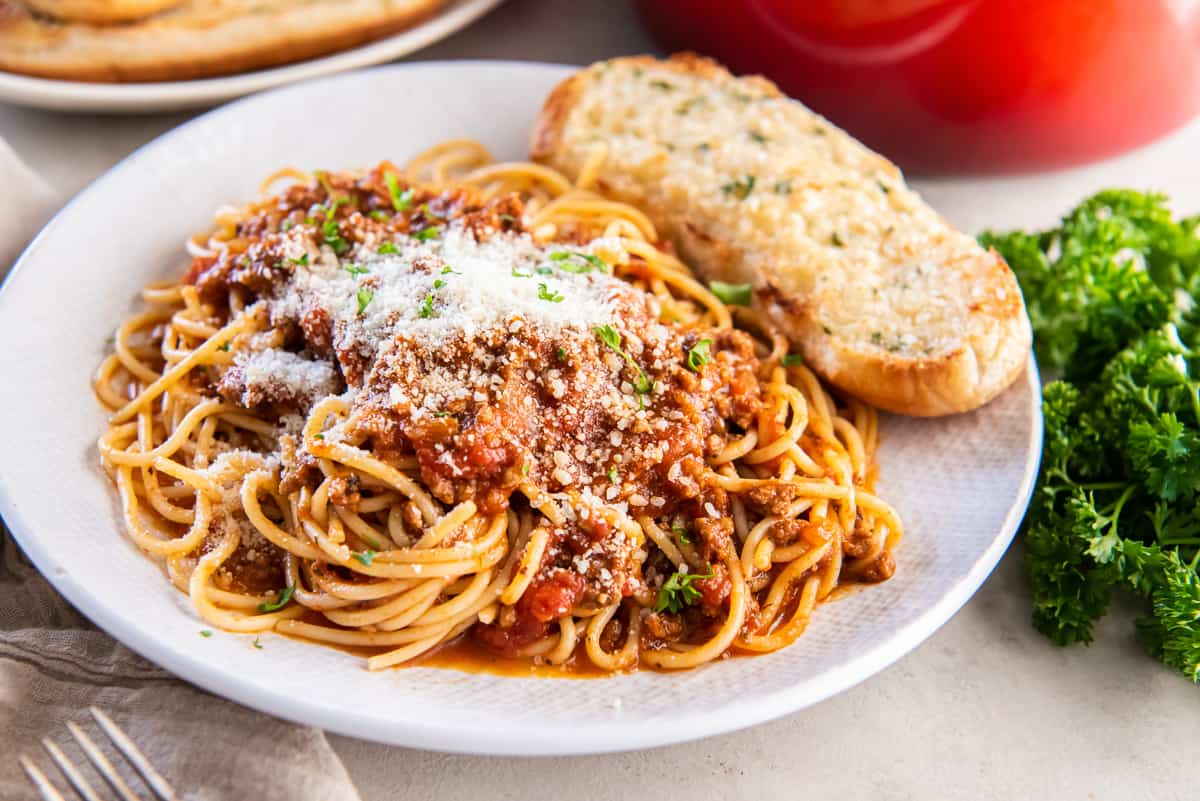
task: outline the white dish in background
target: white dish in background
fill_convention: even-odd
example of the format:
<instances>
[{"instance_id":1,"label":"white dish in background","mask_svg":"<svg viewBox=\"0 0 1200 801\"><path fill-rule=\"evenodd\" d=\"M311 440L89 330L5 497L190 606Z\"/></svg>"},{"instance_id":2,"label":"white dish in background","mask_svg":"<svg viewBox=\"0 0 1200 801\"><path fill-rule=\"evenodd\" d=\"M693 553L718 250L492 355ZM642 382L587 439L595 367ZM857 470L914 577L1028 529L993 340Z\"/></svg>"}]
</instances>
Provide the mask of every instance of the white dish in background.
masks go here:
<instances>
[{"instance_id":1,"label":"white dish in background","mask_svg":"<svg viewBox=\"0 0 1200 801\"><path fill-rule=\"evenodd\" d=\"M207 225L217 205L252 197L261 178L284 164L338 169L403 159L436 142L463 135L481 139L501 158L523 158L531 122L547 92L573 68L505 62L457 62L402 65L343 75L259 95L206 114L138 150L73 200L30 246L0 293L0 406L9 422L0 456L0 511L28 556L76 607L132 649L203 688L269 713L356 737L407 746L461 752L532 755L596 753L682 742L759 723L806 707L869 677L911 650L952 616L988 576L1013 536L1031 492L1041 441L1039 389L1033 367L1001 397L979 412L941 420L883 418L879 493L894 504L908 524L894 579L818 608L811 628L794 646L772 654L724 661L674 675L648 672L597 680L521 679L430 668L367 672L358 656L265 634L259 651L250 637L218 632L206 640L188 602L122 533L116 495L99 467L94 444L105 420L88 384L113 328L135 305L138 290L147 280L178 275L185 265L184 237ZM404 103L379 103L380 97L403 97ZM279 131L304 131L304 135L279 138Z\"/></svg>"},{"instance_id":2,"label":"white dish in background","mask_svg":"<svg viewBox=\"0 0 1200 801\"><path fill-rule=\"evenodd\" d=\"M457 32L500 4L504 0L451 0L428 19L406 30L364 45L306 61L237 74L196 80L140 83L103 83L56 80L0 71L0 101L31 107L63 111L123 113L150 113L209 106L254 92L308 79L387 62L420 50Z\"/></svg>"}]
</instances>

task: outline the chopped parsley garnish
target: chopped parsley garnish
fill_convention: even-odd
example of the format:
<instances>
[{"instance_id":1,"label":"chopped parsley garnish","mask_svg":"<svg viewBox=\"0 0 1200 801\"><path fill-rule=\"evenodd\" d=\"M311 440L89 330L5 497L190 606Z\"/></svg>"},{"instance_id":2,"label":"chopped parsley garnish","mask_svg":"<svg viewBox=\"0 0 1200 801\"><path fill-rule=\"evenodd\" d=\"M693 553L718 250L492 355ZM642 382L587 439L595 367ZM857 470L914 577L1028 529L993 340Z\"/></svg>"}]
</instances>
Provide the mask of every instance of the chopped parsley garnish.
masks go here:
<instances>
[{"instance_id":1,"label":"chopped parsley garnish","mask_svg":"<svg viewBox=\"0 0 1200 801\"><path fill-rule=\"evenodd\" d=\"M712 338L706 338L701 340L687 352L686 363L688 368L695 372L699 372L701 367L711 362L712 358L708 347L713 344Z\"/></svg>"},{"instance_id":2,"label":"chopped parsley garnish","mask_svg":"<svg viewBox=\"0 0 1200 801\"><path fill-rule=\"evenodd\" d=\"M263 646L261 642L261 636L257 636L253 642L253 647L259 650L263 650Z\"/></svg>"},{"instance_id":3,"label":"chopped parsley garnish","mask_svg":"<svg viewBox=\"0 0 1200 801\"><path fill-rule=\"evenodd\" d=\"M432 226L423 229L411 235L419 241L425 242L438 237L441 231L436 226Z\"/></svg>"},{"instance_id":4,"label":"chopped parsley garnish","mask_svg":"<svg viewBox=\"0 0 1200 801\"><path fill-rule=\"evenodd\" d=\"M449 265L445 265L441 271L440 275L455 274L461 275L462 274L452 269Z\"/></svg>"},{"instance_id":5,"label":"chopped parsley garnish","mask_svg":"<svg viewBox=\"0 0 1200 801\"><path fill-rule=\"evenodd\" d=\"M295 224L293 220L289 219L284 220L280 227L280 232L286 232L290 231Z\"/></svg>"},{"instance_id":6,"label":"chopped parsley garnish","mask_svg":"<svg viewBox=\"0 0 1200 801\"><path fill-rule=\"evenodd\" d=\"M882 346L883 342L883 334L879 331L873 331L870 336L871 343L877 346Z\"/></svg>"},{"instance_id":7,"label":"chopped parsley garnish","mask_svg":"<svg viewBox=\"0 0 1200 801\"><path fill-rule=\"evenodd\" d=\"M885 194L890 194L891 188L881 181L877 181L877 184L880 190Z\"/></svg>"},{"instance_id":8,"label":"chopped parsley garnish","mask_svg":"<svg viewBox=\"0 0 1200 801\"><path fill-rule=\"evenodd\" d=\"M369 211L368 216L372 219L378 221L385 222L391 219L391 216L386 211L379 209Z\"/></svg>"},{"instance_id":9,"label":"chopped parsley garnish","mask_svg":"<svg viewBox=\"0 0 1200 801\"><path fill-rule=\"evenodd\" d=\"M831 234L831 244L839 248L844 246L844 241L836 231Z\"/></svg>"},{"instance_id":10,"label":"chopped parsley garnish","mask_svg":"<svg viewBox=\"0 0 1200 801\"><path fill-rule=\"evenodd\" d=\"M747 175L741 180L737 180L726 183L721 187L723 192L733 195L740 200L746 199L754 188L757 178L753 175Z\"/></svg>"},{"instance_id":11,"label":"chopped parsley garnish","mask_svg":"<svg viewBox=\"0 0 1200 801\"><path fill-rule=\"evenodd\" d=\"M560 361L566 361L567 354L565 348L561 346L557 348L557 356Z\"/></svg>"},{"instance_id":12,"label":"chopped parsley garnish","mask_svg":"<svg viewBox=\"0 0 1200 801\"><path fill-rule=\"evenodd\" d=\"M693 584L698 581L711 578L715 575L712 566L708 565L706 574L700 574L677 572L671 575L660 589L654 609L655 613L665 611L675 614L680 612L685 608L692 605L701 598L701 593Z\"/></svg>"},{"instance_id":13,"label":"chopped parsley garnish","mask_svg":"<svg viewBox=\"0 0 1200 801\"><path fill-rule=\"evenodd\" d=\"M537 274L546 276L553 275L554 269L546 265L541 265L534 269Z\"/></svg>"},{"instance_id":14,"label":"chopped parsley garnish","mask_svg":"<svg viewBox=\"0 0 1200 801\"><path fill-rule=\"evenodd\" d=\"M290 602L295 590L295 586L287 586L278 591L274 601L261 603L258 607L258 611L266 613L276 611L284 607Z\"/></svg>"},{"instance_id":15,"label":"chopped parsley garnish","mask_svg":"<svg viewBox=\"0 0 1200 801\"><path fill-rule=\"evenodd\" d=\"M433 412L432 416L435 418L443 418L451 416L452 412L442 410L442 411Z\"/></svg>"},{"instance_id":16,"label":"chopped parsley garnish","mask_svg":"<svg viewBox=\"0 0 1200 801\"><path fill-rule=\"evenodd\" d=\"M515 216L507 213L503 213L498 216L499 220L505 223L510 224L515 224L517 220Z\"/></svg>"},{"instance_id":17,"label":"chopped parsley garnish","mask_svg":"<svg viewBox=\"0 0 1200 801\"><path fill-rule=\"evenodd\" d=\"M672 527L673 534L674 532L682 544L688 545L692 544L692 540L687 528L682 525L676 525Z\"/></svg>"},{"instance_id":18,"label":"chopped parsley garnish","mask_svg":"<svg viewBox=\"0 0 1200 801\"><path fill-rule=\"evenodd\" d=\"M621 336L610 323L593 328L601 342L618 354L631 366L637 370L638 374L633 383L633 387L638 396L639 408L644 408L643 396L653 392L654 384L646 375L640 365L621 346Z\"/></svg>"},{"instance_id":19,"label":"chopped parsley garnish","mask_svg":"<svg viewBox=\"0 0 1200 801\"><path fill-rule=\"evenodd\" d=\"M230 340L225 342L218 349L224 352L229 352L231 344Z\"/></svg>"},{"instance_id":20,"label":"chopped parsley garnish","mask_svg":"<svg viewBox=\"0 0 1200 801\"><path fill-rule=\"evenodd\" d=\"M213 631L207 629L199 631L200 636L205 638L209 638L213 636Z\"/></svg>"},{"instance_id":21,"label":"chopped parsley garnish","mask_svg":"<svg viewBox=\"0 0 1200 801\"><path fill-rule=\"evenodd\" d=\"M401 191L397 178L393 173L388 172L384 174L384 178L391 200L394 209L398 212L402 212L408 210L411 206L413 194L412 188Z\"/></svg>"},{"instance_id":22,"label":"chopped parsley garnish","mask_svg":"<svg viewBox=\"0 0 1200 801\"><path fill-rule=\"evenodd\" d=\"M376 551L372 550L367 550L360 552L356 552L352 554L353 558L355 559L365 566L370 566L373 560L376 555Z\"/></svg>"},{"instance_id":23,"label":"chopped parsley garnish","mask_svg":"<svg viewBox=\"0 0 1200 801\"><path fill-rule=\"evenodd\" d=\"M319 440L323 440L326 438L325 437L324 433L318 433L314 435L314 438Z\"/></svg>"},{"instance_id":24,"label":"chopped parsley garnish","mask_svg":"<svg viewBox=\"0 0 1200 801\"><path fill-rule=\"evenodd\" d=\"M754 130L749 130L748 134L751 139L758 144L765 145L769 140L768 138L759 132Z\"/></svg>"},{"instance_id":25,"label":"chopped parsley garnish","mask_svg":"<svg viewBox=\"0 0 1200 801\"><path fill-rule=\"evenodd\" d=\"M752 298L752 284L732 284L719 281L711 281L709 288L717 298L728 305L750 306Z\"/></svg>"},{"instance_id":26,"label":"chopped parsley garnish","mask_svg":"<svg viewBox=\"0 0 1200 801\"><path fill-rule=\"evenodd\" d=\"M532 273L526 273L519 270L514 266L511 270L512 277L523 278L527 278L532 277Z\"/></svg>"},{"instance_id":27,"label":"chopped parsley garnish","mask_svg":"<svg viewBox=\"0 0 1200 801\"><path fill-rule=\"evenodd\" d=\"M611 484L617 484L619 481L619 475L617 470L614 466L607 471L607 476Z\"/></svg>"},{"instance_id":28,"label":"chopped parsley garnish","mask_svg":"<svg viewBox=\"0 0 1200 801\"><path fill-rule=\"evenodd\" d=\"M343 269L351 276L356 276L368 273L369 271L365 266L355 263L344 265Z\"/></svg>"},{"instance_id":29,"label":"chopped parsley garnish","mask_svg":"<svg viewBox=\"0 0 1200 801\"><path fill-rule=\"evenodd\" d=\"M374 292L370 288L360 287L356 296L359 315L363 314L371 302L374 296Z\"/></svg>"},{"instance_id":30,"label":"chopped parsley garnish","mask_svg":"<svg viewBox=\"0 0 1200 801\"><path fill-rule=\"evenodd\" d=\"M573 251L560 251L550 254L549 258L556 263L562 271L574 274L581 274L596 270L606 273L610 272L610 267L605 261L596 255Z\"/></svg>"},{"instance_id":31,"label":"chopped parsley garnish","mask_svg":"<svg viewBox=\"0 0 1200 801\"><path fill-rule=\"evenodd\" d=\"M434 296L430 293L425 296L419 309L419 316L426 319L436 317L436 313L433 307Z\"/></svg>"},{"instance_id":32,"label":"chopped parsley garnish","mask_svg":"<svg viewBox=\"0 0 1200 801\"><path fill-rule=\"evenodd\" d=\"M785 367L802 366L804 363L803 357L799 354L790 353L783 356L781 363Z\"/></svg>"},{"instance_id":33,"label":"chopped parsley garnish","mask_svg":"<svg viewBox=\"0 0 1200 801\"><path fill-rule=\"evenodd\" d=\"M653 80L648 84L652 87L665 91L673 91L676 87L669 82L662 80Z\"/></svg>"},{"instance_id":34,"label":"chopped parsley garnish","mask_svg":"<svg viewBox=\"0 0 1200 801\"><path fill-rule=\"evenodd\" d=\"M538 283L538 298L546 301L558 303L564 301L564 296L560 293L549 290L545 283Z\"/></svg>"},{"instance_id":35,"label":"chopped parsley garnish","mask_svg":"<svg viewBox=\"0 0 1200 801\"><path fill-rule=\"evenodd\" d=\"M529 471L529 467L528 463L523 463L520 471L522 476L528 475Z\"/></svg>"},{"instance_id":36,"label":"chopped parsley garnish","mask_svg":"<svg viewBox=\"0 0 1200 801\"><path fill-rule=\"evenodd\" d=\"M309 255L306 253L298 257L289 259L290 262L295 265L305 266L309 264Z\"/></svg>"},{"instance_id":37,"label":"chopped parsley garnish","mask_svg":"<svg viewBox=\"0 0 1200 801\"><path fill-rule=\"evenodd\" d=\"M396 254L400 252L396 244L392 242L386 242L378 247L377 253L382 255L387 254Z\"/></svg>"},{"instance_id":38,"label":"chopped parsley garnish","mask_svg":"<svg viewBox=\"0 0 1200 801\"><path fill-rule=\"evenodd\" d=\"M776 182L773 188L774 193L778 195L790 195L792 188L792 183L790 179Z\"/></svg>"},{"instance_id":39,"label":"chopped parsley garnish","mask_svg":"<svg viewBox=\"0 0 1200 801\"><path fill-rule=\"evenodd\" d=\"M438 289L442 288L446 285L446 281L442 279L436 279L433 283L434 289Z\"/></svg>"},{"instance_id":40,"label":"chopped parsley garnish","mask_svg":"<svg viewBox=\"0 0 1200 801\"><path fill-rule=\"evenodd\" d=\"M336 254L340 255L349 249L349 245L345 239L341 237L339 227L337 222L333 215L333 210L329 210L326 220L322 224L322 241L333 249Z\"/></svg>"}]
</instances>

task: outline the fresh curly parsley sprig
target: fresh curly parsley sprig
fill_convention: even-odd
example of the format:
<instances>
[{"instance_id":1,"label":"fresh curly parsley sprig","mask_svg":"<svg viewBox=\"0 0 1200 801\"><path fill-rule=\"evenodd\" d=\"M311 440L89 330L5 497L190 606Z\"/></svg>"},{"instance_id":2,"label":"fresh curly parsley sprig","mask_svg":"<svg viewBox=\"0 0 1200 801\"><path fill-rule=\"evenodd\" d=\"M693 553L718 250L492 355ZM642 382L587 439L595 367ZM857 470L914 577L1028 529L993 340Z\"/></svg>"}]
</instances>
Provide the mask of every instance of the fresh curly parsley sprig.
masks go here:
<instances>
[{"instance_id":1,"label":"fresh curly parsley sprig","mask_svg":"<svg viewBox=\"0 0 1200 801\"><path fill-rule=\"evenodd\" d=\"M1090 642L1095 621L1105 613L1114 590L1122 586L1147 599L1149 614L1137 622L1139 638L1151 654L1200 682L1200 401L1200 291L1200 218L1173 220L1163 196L1111 189L1089 198L1064 218L1059 228L1039 233L984 234L981 241L998 249L1018 275L1034 327L1036 349L1043 365L1061 372L1063 379L1046 385L1043 400L1045 435L1040 479L1025 522L1026 559L1034 596L1034 625L1057 643Z\"/></svg>"}]
</instances>

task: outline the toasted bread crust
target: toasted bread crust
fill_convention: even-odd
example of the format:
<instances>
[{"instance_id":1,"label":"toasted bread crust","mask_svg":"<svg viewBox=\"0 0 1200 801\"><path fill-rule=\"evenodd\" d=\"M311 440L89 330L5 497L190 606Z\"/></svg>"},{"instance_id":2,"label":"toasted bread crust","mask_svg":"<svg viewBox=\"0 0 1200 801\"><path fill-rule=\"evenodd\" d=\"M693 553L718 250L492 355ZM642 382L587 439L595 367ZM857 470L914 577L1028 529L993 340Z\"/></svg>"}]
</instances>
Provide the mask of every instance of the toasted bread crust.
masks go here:
<instances>
[{"instance_id":1,"label":"toasted bread crust","mask_svg":"<svg viewBox=\"0 0 1200 801\"><path fill-rule=\"evenodd\" d=\"M1027 363L1032 335L1021 294L1013 274L998 254L966 243L940 219L923 210L956 238L955 245L964 255L936 266L971 290L970 297L962 299L964 317L960 329L946 333L951 344L927 352L893 352L864 343L861 337L829 324L830 313L844 303L838 289L858 281L854 265L811 263L799 272L773 258L760 258L755 245L718 230L687 200L667 203L649 187L625 174L626 165L610 160L595 186L602 193L641 207L684 259L706 279L753 284L755 309L781 328L816 372L839 389L878 407L911 416L934 416L967 411L990 401L1018 377ZM550 92L531 139L531 157L575 177L581 164L566 143L580 132L571 129L571 114L591 87L594 74L590 69L566 79ZM617 59L609 67L654 70L654 75L673 74L706 80L731 81L729 74L713 61L691 54L681 54L664 61L645 56ZM890 180L906 193L898 168L853 142L857 167ZM797 277L830 270L842 270L842 283L834 287L804 286ZM758 77L738 79L738 85L773 99L784 95L770 82ZM888 323L899 327L919 325L915 320L893 319ZM853 141L829 125L830 134ZM603 139L605 130L587 132ZM934 243L941 243L937 229L932 234Z\"/></svg>"},{"instance_id":2,"label":"toasted bread crust","mask_svg":"<svg viewBox=\"0 0 1200 801\"><path fill-rule=\"evenodd\" d=\"M431 16L445 0L408 0L391 4L368 0L312 0L303 4L247 2L245 10L224 6L219 16L197 0L186 0L158 14L116 25L37 18L15 0L0 0L0 69L45 78L94 82L148 82L198 79L287 64L347 49L402 31Z\"/></svg>"}]
</instances>

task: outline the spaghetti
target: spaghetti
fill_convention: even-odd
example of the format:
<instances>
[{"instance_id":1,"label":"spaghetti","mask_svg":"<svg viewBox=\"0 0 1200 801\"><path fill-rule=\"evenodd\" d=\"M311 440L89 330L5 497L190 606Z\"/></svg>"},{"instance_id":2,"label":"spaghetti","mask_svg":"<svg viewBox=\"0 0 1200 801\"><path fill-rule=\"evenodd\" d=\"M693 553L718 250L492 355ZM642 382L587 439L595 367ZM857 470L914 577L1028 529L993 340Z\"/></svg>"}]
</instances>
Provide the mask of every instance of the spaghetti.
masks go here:
<instances>
[{"instance_id":1,"label":"spaghetti","mask_svg":"<svg viewBox=\"0 0 1200 801\"><path fill-rule=\"evenodd\" d=\"M453 140L427 151L404 166L336 174L284 170L267 180L258 201L218 211L213 229L188 241L192 264L180 283L149 285L142 294L149 307L125 320L95 378L96 395L113 413L98 448L121 499L125 529L139 548L161 561L204 621L229 631L280 633L368 651L371 670L406 663L468 636L498 656L560 665L583 659L606 671L691 668L729 654L774 651L800 638L816 607L846 583L888 579L903 526L894 511L872 492L878 426L873 408L834 396L788 350L784 336L747 306L742 288L722 287L725 304L661 244L647 216L590 190L605 167L602 147L574 185L545 166L494 162L479 143Z\"/></svg>"}]
</instances>

